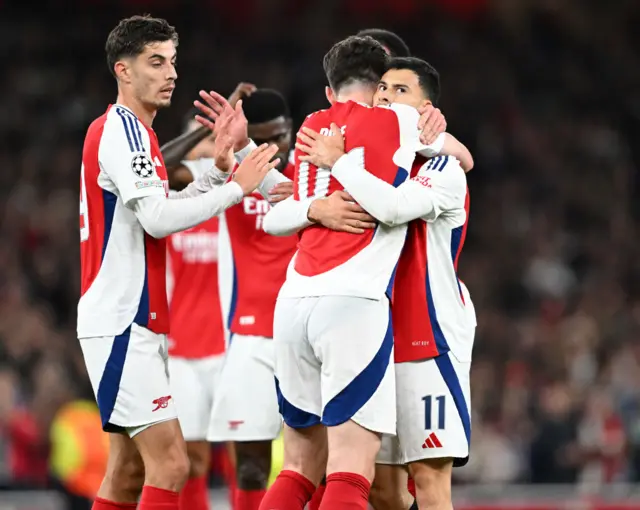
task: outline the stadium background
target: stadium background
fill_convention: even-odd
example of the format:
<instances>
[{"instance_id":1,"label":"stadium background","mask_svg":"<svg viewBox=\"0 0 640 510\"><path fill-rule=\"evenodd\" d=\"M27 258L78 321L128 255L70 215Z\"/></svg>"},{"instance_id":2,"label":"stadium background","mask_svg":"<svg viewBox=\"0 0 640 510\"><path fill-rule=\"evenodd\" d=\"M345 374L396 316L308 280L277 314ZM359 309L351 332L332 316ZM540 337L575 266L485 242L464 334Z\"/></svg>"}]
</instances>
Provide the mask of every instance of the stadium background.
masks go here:
<instances>
[{"instance_id":1,"label":"stadium background","mask_svg":"<svg viewBox=\"0 0 640 510\"><path fill-rule=\"evenodd\" d=\"M178 85L171 110L161 112L154 125L162 144L180 132L181 120L201 87L229 94L239 80L279 89L289 98L295 122L324 105L321 57L333 42L362 28L381 27L399 32L415 54L432 62L442 74L442 105L450 130L472 150L477 165L469 177L472 200L470 226L460 271L473 296L479 318L472 375L474 425L471 464L455 474L461 508L561 509L568 503L585 510L640 508L640 411L640 279L637 169L640 157L640 3L633 0L240 0L225 2L210 0L104 0L29 2L0 0L0 52L3 64L0 82L0 487L0 509L63 508L53 494L57 487L49 475L53 439L63 443L76 433L82 438L71 457L54 460L70 471L74 459L101 443L83 435L78 413L63 418L72 431L51 423L64 404L92 396L75 336L75 307L78 294L78 181L81 147L86 126L115 99L115 84L106 67L102 49L109 30L125 15L147 12L167 18L180 32Z\"/></svg>"}]
</instances>

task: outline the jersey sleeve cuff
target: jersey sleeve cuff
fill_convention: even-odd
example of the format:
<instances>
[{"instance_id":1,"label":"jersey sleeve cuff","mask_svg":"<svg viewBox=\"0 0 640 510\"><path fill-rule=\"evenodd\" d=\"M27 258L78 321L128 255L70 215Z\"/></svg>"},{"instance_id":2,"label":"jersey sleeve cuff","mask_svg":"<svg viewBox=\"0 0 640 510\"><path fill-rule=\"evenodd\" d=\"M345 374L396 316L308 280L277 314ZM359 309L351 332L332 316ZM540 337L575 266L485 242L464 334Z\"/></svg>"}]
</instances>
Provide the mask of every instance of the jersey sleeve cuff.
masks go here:
<instances>
[{"instance_id":1,"label":"jersey sleeve cuff","mask_svg":"<svg viewBox=\"0 0 640 510\"><path fill-rule=\"evenodd\" d=\"M345 173L353 172L354 167L356 167L364 169L364 149L360 147L353 149L339 158L331 169L331 172L336 179L340 180L340 178L345 176Z\"/></svg>"},{"instance_id":2,"label":"jersey sleeve cuff","mask_svg":"<svg viewBox=\"0 0 640 510\"><path fill-rule=\"evenodd\" d=\"M235 156L236 160L239 164L248 156L250 152L257 148L257 147L256 143L252 140L250 138L249 142L246 147L235 153Z\"/></svg>"},{"instance_id":3,"label":"jersey sleeve cuff","mask_svg":"<svg viewBox=\"0 0 640 510\"><path fill-rule=\"evenodd\" d=\"M431 145L425 145L420 143L416 152L422 156L429 158L439 155L443 148L445 141L446 133L441 133Z\"/></svg>"}]
</instances>

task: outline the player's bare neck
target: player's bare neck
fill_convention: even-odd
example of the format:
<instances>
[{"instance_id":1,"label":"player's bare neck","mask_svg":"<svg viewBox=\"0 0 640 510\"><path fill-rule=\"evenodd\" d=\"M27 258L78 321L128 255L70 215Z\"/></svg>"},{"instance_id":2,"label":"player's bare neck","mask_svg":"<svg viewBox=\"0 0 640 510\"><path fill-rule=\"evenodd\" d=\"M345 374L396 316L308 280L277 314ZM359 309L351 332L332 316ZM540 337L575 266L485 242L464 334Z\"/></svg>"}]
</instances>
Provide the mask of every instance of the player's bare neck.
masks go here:
<instances>
[{"instance_id":1,"label":"player's bare neck","mask_svg":"<svg viewBox=\"0 0 640 510\"><path fill-rule=\"evenodd\" d=\"M150 128L157 112L156 107L150 107L133 97L126 95L128 94L118 93L117 103L129 109L135 114L138 119Z\"/></svg>"},{"instance_id":2,"label":"player's bare neck","mask_svg":"<svg viewBox=\"0 0 640 510\"><path fill-rule=\"evenodd\" d=\"M373 97L375 90L370 87L357 83L341 88L336 96L336 102L345 102L352 101L369 105L372 104Z\"/></svg>"}]
</instances>

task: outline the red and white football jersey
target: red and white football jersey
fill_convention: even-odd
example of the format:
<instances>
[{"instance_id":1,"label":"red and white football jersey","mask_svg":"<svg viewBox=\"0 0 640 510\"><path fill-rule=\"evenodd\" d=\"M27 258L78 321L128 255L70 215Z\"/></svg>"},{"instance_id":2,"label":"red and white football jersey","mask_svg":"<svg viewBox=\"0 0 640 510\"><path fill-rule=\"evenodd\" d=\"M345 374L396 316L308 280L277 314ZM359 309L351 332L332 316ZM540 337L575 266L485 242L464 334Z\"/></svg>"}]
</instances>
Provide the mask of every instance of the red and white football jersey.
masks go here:
<instances>
[{"instance_id":1,"label":"red and white football jersey","mask_svg":"<svg viewBox=\"0 0 640 510\"><path fill-rule=\"evenodd\" d=\"M460 361L470 361L476 321L475 312L468 290L458 278L457 271L458 262L465 240L469 215L469 195L464 172L456 160L447 156L440 156L427 161L419 155L412 168L411 178L432 192L438 199L433 201L436 205L430 216L411 221L408 226L406 241L400 257L395 275L392 298L392 313L394 333L395 362L404 362L431 358L452 351Z\"/></svg>"},{"instance_id":2,"label":"red and white football jersey","mask_svg":"<svg viewBox=\"0 0 640 510\"><path fill-rule=\"evenodd\" d=\"M222 354L225 349L225 337L218 288L218 234L219 222L218 218L212 218L197 226L170 236L168 244L168 287L171 328L169 340L169 354L176 357L189 358L202 358Z\"/></svg>"},{"instance_id":3,"label":"red and white football jersey","mask_svg":"<svg viewBox=\"0 0 640 510\"><path fill-rule=\"evenodd\" d=\"M404 242L406 229L405 225L391 227L380 224L376 229L363 234L353 234L333 231L319 225L314 225L302 231L297 253L289 268L286 281L280 293L280 297L297 297L331 295L357 296L372 299L380 299L388 289L394 269ZM303 125L319 132L328 132L332 123L336 123L344 134L346 151L359 151L368 172L388 183L397 186L404 182L415 158L415 151L419 144L417 127L420 114L410 106L393 104L389 107L371 107L350 101L343 103L335 103L330 109L317 112L308 116ZM300 200L323 197L344 188L331 174L331 169L319 168L299 160L301 153L297 149L295 156L294 198Z\"/></svg>"},{"instance_id":4,"label":"red and white football jersey","mask_svg":"<svg viewBox=\"0 0 640 510\"><path fill-rule=\"evenodd\" d=\"M270 209L270 204L261 194L256 192L244 197L242 202L228 209L220 215L219 238L219 254L218 267L220 295L224 325L230 333L271 338L273 334L273 319L276 299L286 276L287 267L296 249L298 239L297 235L282 237L271 236L263 231L262 224L264 217ZM201 168L195 171L200 172L211 168L213 161L209 159L202 159L197 162ZM290 162L282 173L287 177L293 179L294 167Z\"/></svg>"},{"instance_id":5,"label":"red and white football jersey","mask_svg":"<svg viewBox=\"0 0 640 510\"><path fill-rule=\"evenodd\" d=\"M78 308L77 334L79 338L120 335L133 323L143 326L156 333L169 333L169 320L166 291L166 244L164 239L154 239L146 233L128 204L135 199L153 195L166 195L168 188L167 174L155 132L139 120L132 111L122 105L110 105L106 112L89 126L83 149L80 190L81 292Z\"/></svg>"}]
</instances>

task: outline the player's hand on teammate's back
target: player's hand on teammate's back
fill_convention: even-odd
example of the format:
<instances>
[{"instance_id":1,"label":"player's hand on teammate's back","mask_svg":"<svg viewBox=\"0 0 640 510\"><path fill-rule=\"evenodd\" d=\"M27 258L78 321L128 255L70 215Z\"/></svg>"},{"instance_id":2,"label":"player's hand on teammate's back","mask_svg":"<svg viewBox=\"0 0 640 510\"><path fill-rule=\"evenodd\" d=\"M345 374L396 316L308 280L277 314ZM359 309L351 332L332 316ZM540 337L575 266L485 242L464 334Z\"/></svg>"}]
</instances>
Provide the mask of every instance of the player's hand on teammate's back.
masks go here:
<instances>
[{"instance_id":1,"label":"player's hand on teammate's back","mask_svg":"<svg viewBox=\"0 0 640 510\"><path fill-rule=\"evenodd\" d=\"M426 145L430 145L435 142L438 136L446 131L447 123L445 118L439 108L436 108L432 105L428 105L418 109L418 111L421 115L418 125L419 130L421 131L420 138L420 142Z\"/></svg>"},{"instance_id":2,"label":"player's hand on teammate's back","mask_svg":"<svg viewBox=\"0 0 640 510\"><path fill-rule=\"evenodd\" d=\"M320 168L332 168L335 163L341 156L345 154L345 141L340 129L336 124L331 123L331 135L324 135L304 126L297 135L298 139L295 147L307 155L300 156L300 161L306 161Z\"/></svg>"},{"instance_id":3,"label":"player's hand on teammate's back","mask_svg":"<svg viewBox=\"0 0 640 510\"><path fill-rule=\"evenodd\" d=\"M344 191L336 191L328 197L314 200L309 207L308 215L308 219L314 223L318 223L332 230L357 234L361 234L368 230L376 227L376 220L365 211L362 207L355 203L352 196Z\"/></svg>"},{"instance_id":4,"label":"player's hand on teammate's back","mask_svg":"<svg viewBox=\"0 0 640 510\"><path fill-rule=\"evenodd\" d=\"M288 181L277 184L269 191L269 203L274 205L290 197L293 193L293 181Z\"/></svg>"},{"instance_id":5,"label":"player's hand on teammate's back","mask_svg":"<svg viewBox=\"0 0 640 510\"><path fill-rule=\"evenodd\" d=\"M246 97L250 97L258 88L253 84L244 82L240 82L230 96L228 101L231 107L235 108L237 102L242 99Z\"/></svg>"},{"instance_id":6,"label":"player's hand on teammate's back","mask_svg":"<svg viewBox=\"0 0 640 510\"><path fill-rule=\"evenodd\" d=\"M277 166L281 159L271 160L279 150L276 145L263 144L251 152L241 163L233 175L233 180L240 185L245 195L252 193L259 185L269 171Z\"/></svg>"},{"instance_id":7,"label":"player's hand on teammate's back","mask_svg":"<svg viewBox=\"0 0 640 510\"><path fill-rule=\"evenodd\" d=\"M216 125L221 118L231 117L230 121L226 128L229 135L234 139L234 150L238 151L246 147L249 142L248 133L248 122L242 108L242 101L241 99L236 102L235 107L232 107L224 97L214 91L206 92L202 89L199 94L204 103L197 100L193 103L203 114L195 117L200 124L210 129L217 137L217 132Z\"/></svg>"}]
</instances>

